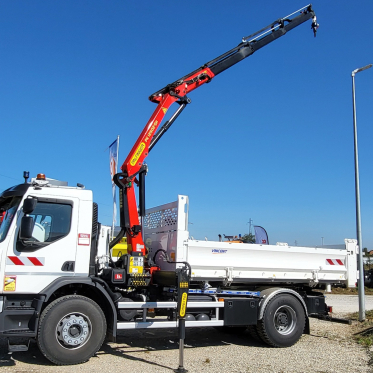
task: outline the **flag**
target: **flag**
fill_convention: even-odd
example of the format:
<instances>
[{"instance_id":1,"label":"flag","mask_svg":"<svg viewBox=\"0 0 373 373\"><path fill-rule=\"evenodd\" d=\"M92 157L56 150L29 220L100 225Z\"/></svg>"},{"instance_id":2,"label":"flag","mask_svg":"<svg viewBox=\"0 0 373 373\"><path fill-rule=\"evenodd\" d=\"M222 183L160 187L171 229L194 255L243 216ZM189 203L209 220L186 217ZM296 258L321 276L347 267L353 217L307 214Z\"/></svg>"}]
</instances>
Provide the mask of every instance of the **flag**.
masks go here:
<instances>
[{"instance_id":1,"label":"flag","mask_svg":"<svg viewBox=\"0 0 373 373\"><path fill-rule=\"evenodd\" d=\"M258 244L269 244L268 237L266 230L263 227L259 226L254 226L255 234L255 243Z\"/></svg>"},{"instance_id":2,"label":"flag","mask_svg":"<svg viewBox=\"0 0 373 373\"><path fill-rule=\"evenodd\" d=\"M117 173L118 150L119 146L119 135L116 140L109 146L110 166L110 172L112 185L113 203L113 229L114 231L114 226L116 222L117 209L116 208L116 186L113 180L114 175Z\"/></svg>"}]
</instances>

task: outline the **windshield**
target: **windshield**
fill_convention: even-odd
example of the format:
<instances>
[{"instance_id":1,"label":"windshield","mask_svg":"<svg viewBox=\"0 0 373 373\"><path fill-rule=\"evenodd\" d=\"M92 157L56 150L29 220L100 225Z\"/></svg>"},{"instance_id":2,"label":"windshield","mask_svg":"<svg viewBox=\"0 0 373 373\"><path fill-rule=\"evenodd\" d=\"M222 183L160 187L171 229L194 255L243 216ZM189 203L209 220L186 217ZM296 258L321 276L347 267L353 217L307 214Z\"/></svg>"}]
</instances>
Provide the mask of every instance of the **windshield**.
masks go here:
<instances>
[{"instance_id":1,"label":"windshield","mask_svg":"<svg viewBox=\"0 0 373 373\"><path fill-rule=\"evenodd\" d=\"M1 221L0 230L0 242L2 242L5 238L7 234L11 224L14 216L17 212L18 206L22 198L23 197L13 197L7 199L2 203L0 207L0 211L5 212L5 215L2 222Z\"/></svg>"}]
</instances>

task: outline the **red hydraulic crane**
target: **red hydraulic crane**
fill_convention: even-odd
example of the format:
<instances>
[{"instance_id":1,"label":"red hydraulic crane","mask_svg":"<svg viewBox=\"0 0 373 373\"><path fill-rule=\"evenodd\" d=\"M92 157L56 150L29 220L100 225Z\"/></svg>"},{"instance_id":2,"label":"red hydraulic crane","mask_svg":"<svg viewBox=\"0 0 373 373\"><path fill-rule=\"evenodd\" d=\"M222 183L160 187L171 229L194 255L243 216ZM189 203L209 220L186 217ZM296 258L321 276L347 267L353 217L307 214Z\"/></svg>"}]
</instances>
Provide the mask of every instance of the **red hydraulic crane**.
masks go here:
<instances>
[{"instance_id":1,"label":"red hydraulic crane","mask_svg":"<svg viewBox=\"0 0 373 373\"><path fill-rule=\"evenodd\" d=\"M144 256L146 251L142 236L142 228L140 224L139 215L142 219L145 215L145 176L148 168L144 162L150 151L161 137L168 129L191 100L186 96L193 90L209 82L220 73L253 54L257 50L265 46L284 35L289 31L308 20L312 18L312 27L315 37L318 26L311 4L285 17L277 20L268 26L255 33L243 38L239 45L205 64L201 67L154 93L148 99L158 105L121 167L122 172L115 175L114 180L120 191L120 217L121 233L109 244L112 248L126 233L129 253ZM163 119L170 106L175 102L180 105L168 121L158 130ZM137 207L135 191L135 184L139 185L139 212Z\"/></svg>"}]
</instances>

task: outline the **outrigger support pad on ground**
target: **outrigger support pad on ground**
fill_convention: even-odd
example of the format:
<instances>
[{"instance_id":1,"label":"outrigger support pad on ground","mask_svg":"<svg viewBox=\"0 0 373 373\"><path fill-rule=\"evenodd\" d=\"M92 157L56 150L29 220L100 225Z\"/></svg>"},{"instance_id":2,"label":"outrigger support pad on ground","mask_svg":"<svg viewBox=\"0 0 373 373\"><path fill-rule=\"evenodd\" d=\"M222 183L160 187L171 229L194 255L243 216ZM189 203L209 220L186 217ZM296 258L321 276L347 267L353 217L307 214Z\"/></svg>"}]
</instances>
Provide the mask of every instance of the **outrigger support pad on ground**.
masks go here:
<instances>
[{"instance_id":1,"label":"outrigger support pad on ground","mask_svg":"<svg viewBox=\"0 0 373 373\"><path fill-rule=\"evenodd\" d=\"M178 373L184 373L188 372L188 370L184 368L184 349L185 329L185 318L181 318L180 320L179 318L179 366L177 369L173 370Z\"/></svg>"}]
</instances>

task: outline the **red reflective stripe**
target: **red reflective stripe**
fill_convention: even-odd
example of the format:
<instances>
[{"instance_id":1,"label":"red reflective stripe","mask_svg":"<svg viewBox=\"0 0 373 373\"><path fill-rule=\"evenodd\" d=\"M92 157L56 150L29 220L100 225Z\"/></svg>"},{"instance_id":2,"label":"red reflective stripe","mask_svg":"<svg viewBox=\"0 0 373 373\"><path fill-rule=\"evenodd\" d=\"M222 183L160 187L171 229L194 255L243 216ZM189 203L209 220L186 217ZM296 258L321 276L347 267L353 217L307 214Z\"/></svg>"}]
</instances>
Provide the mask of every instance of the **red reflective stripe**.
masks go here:
<instances>
[{"instance_id":1,"label":"red reflective stripe","mask_svg":"<svg viewBox=\"0 0 373 373\"><path fill-rule=\"evenodd\" d=\"M9 259L16 265L24 265L24 264L18 257L14 256L8 256Z\"/></svg>"},{"instance_id":2,"label":"red reflective stripe","mask_svg":"<svg viewBox=\"0 0 373 373\"><path fill-rule=\"evenodd\" d=\"M326 259L329 264L334 265L333 261L330 259Z\"/></svg>"},{"instance_id":3,"label":"red reflective stripe","mask_svg":"<svg viewBox=\"0 0 373 373\"><path fill-rule=\"evenodd\" d=\"M33 265L38 266L43 266L43 264L35 257L27 257L31 262Z\"/></svg>"},{"instance_id":4,"label":"red reflective stripe","mask_svg":"<svg viewBox=\"0 0 373 373\"><path fill-rule=\"evenodd\" d=\"M339 265L343 265L345 264L341 261L343 260L338 259L336 260Z\"/></svg>"}]
</instances>

